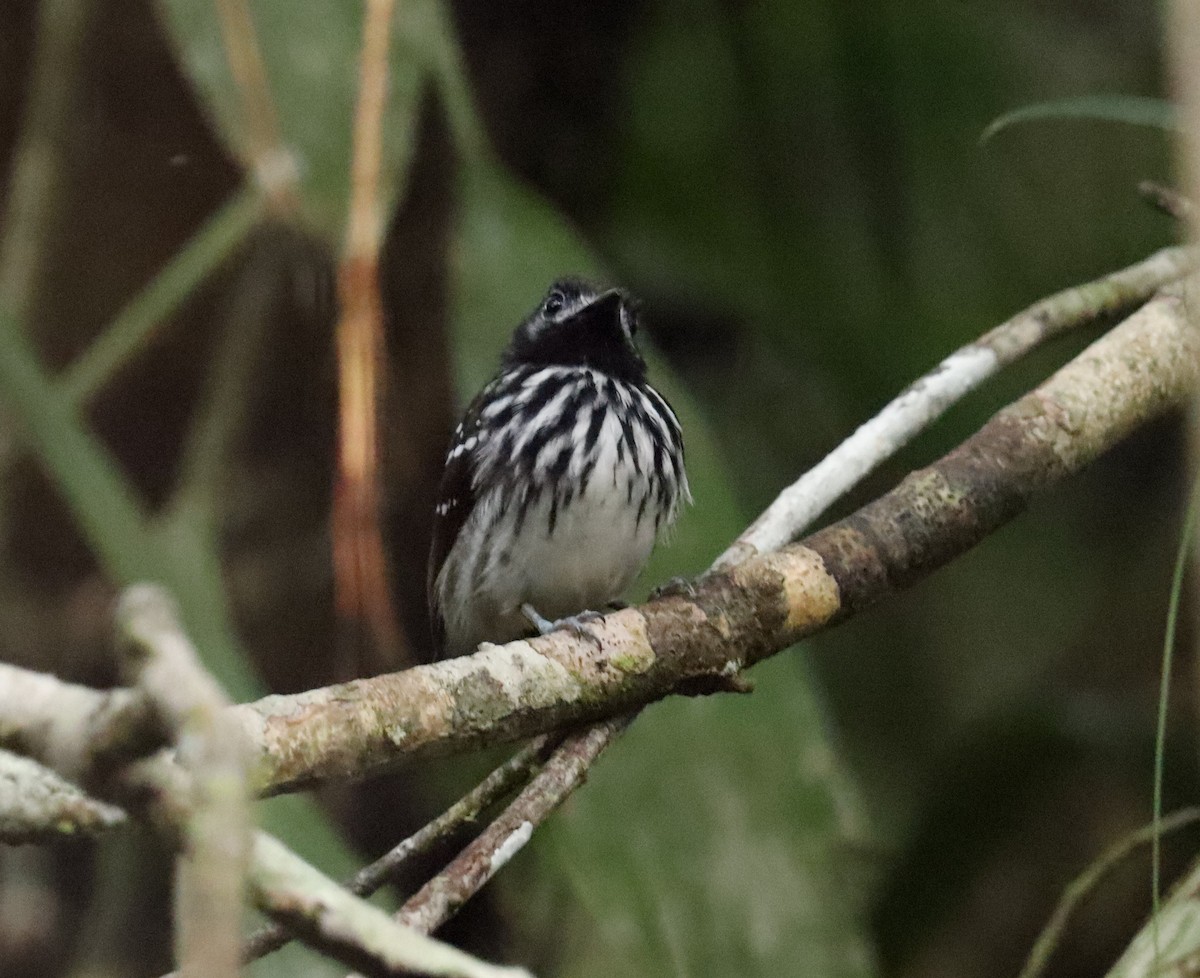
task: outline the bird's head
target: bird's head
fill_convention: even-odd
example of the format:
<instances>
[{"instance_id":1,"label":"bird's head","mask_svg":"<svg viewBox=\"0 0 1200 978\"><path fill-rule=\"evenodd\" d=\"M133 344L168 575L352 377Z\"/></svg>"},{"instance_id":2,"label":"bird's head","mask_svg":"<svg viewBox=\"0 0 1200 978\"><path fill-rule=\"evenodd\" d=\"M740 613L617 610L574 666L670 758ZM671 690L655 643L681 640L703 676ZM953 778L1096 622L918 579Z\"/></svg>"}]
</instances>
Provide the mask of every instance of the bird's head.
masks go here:
<instances>
[{"instance_id":1,"label":"bird's head","mask_svg":"<svg viewBox=\"0 0 1200 978\"><path fill-rule=\"evenodd\" d=\"M639 320L638 302L619 288L602 290L577 279L564 279L554 283L539 305L516 330L503 357L504 366L589 366L624 381L639 382L645 380L646 366L634 342Z\"/></svg>"}]
</instances>

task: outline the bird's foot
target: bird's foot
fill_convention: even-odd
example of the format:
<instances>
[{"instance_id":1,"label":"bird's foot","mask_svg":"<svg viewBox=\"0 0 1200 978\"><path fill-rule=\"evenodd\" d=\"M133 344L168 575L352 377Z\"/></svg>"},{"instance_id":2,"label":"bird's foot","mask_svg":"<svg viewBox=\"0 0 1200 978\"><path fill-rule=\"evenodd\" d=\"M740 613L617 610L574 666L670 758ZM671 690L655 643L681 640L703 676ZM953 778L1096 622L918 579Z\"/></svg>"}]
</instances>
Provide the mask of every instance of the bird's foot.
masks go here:
<instances>
[{"instance_id":1,"label":"bird's foot","mask_svg":"<svg viewBox=\"0 0 1200 978\"><path fill-rule=\"evenodd\" d=\"M696 589L694 584L689 580L680 576L675 576L653 589L650 593L650 600L657 600L670 597L684 597L690 600L696 597Z\"/></svg>"},{"instance_id":2,"label":"bird's foot","mask_svg":"<svg viewBox=\"0 0 1200 978\"><path fill-rule=\"evenodd\" d=\"M598 649L602 644L600 637L588 627L589 623L604 619L604 614L593 610L585 610L577 614L552 621L540 615L531 604L526 603L521 606L521 612L539 633L543 636L560 629L569 631L573 634L594 644Z\"/></svg>"}]
</instances>

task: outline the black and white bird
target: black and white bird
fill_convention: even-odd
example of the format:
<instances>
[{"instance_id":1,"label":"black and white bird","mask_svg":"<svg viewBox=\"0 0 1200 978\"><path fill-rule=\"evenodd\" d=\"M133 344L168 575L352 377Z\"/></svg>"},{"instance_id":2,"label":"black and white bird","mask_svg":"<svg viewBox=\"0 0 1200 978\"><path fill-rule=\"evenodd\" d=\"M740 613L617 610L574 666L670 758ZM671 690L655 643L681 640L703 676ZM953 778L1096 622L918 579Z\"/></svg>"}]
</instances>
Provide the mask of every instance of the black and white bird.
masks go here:
<instances>
[{"instance_id":1,"label":"black and white bird","mask_svg":"<svg viewBox=\"0 0 1200 978\"><path fill-rule=\"evenodd\" d=\"M647 382L647 368L633 340L638 326L638 304L620 289L599 290L574 279L556 282L536 310L515 330L498 373L471 403L453 435L440 488L427 581L436 656L447 657L468 653L484 641L501 643L569 621L614 602L642 568L657 538L673 525L682 505L690 501L680 423L665 398Z\"/></svg>"}]
</instances>

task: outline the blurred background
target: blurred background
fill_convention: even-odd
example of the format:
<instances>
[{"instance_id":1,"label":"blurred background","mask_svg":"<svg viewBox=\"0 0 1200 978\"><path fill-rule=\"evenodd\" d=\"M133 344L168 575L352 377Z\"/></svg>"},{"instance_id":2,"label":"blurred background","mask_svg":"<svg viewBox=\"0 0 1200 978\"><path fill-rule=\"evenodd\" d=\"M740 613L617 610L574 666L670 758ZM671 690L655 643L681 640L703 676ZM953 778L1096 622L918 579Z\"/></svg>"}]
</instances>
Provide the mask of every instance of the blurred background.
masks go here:
<instances>
[{"instance_id":1,"label":"blurred background","mask_svg":"<svg viewBox=\"0 0 1200 978\"><path fill-rule=\"evenodd\" d=\"M1014 106L1090 93L1165 95L1156 5L1103 0L868 3L863 0L515 0L402 1L389 141L389 217L383 269L388 351L384 471L392 594L405 641L399 660L363 662L337 641L328 551L336 408L332 328L361 12L359 3L252 3L283 130L302 164L300 219L241 220L200 283L113 372L76 402L81 416L151 512L178 512L206 418L231 412L215 495L217 563L194 568L198 580L215 581L244 670L213 663L236 696L294 691L416 661L425 655L424 568L434 493L448 433L463 404L489 376L508 334L556 276L578 272L625 285L645 301L651 370L683 417L695 503L630 597L671 576L698 574L778 492L943 355L1043 296L1133 262L1173 240L1178 230L1137 198L1139 179L1171 180L1169 139L1157 130L1073 120L1013 127L980 146L982 128ZM895 600L753 670L754 695L668 701L647 711L577 794L447 933L479 952L558 975L1014 977L1065 885L1111 843L1150 820L1155 708L1167 596L1186 485L1182 418L1149 427L964 558ZM212 220L236 221L245 173L221 82L222 52L205 3L89 2L68 120L56 136L63 164L23 325L48 369L60 375ZM0 848L0 976L152 976L170 967L169 856L130 836L48 849ZM92 685L115 682L109 619L118 574L90 547L62 490L24 446L15 420L0 414L0 658ZM416 766L367 785L323 791L319 807L272 802L273 828L334 873L384 850L464 791L497 757ZM1084 903L1049 966L1057 978L1103 974L1147 916L1149 859L1132 857ZM957 408L845 502L844 513L944 452L1097 336L1100 327L1044 349ZM29 104L38 3L12 0L0 6L0 171L8 175ZM1182 654L1169 718L1167 810L1196 797L1192 659ZM305 952L289 952L249 973L338 974ZM1200 839L1182 834L1167 842L1166 867L1175 874Z\"/></svg>"}]
</instances>

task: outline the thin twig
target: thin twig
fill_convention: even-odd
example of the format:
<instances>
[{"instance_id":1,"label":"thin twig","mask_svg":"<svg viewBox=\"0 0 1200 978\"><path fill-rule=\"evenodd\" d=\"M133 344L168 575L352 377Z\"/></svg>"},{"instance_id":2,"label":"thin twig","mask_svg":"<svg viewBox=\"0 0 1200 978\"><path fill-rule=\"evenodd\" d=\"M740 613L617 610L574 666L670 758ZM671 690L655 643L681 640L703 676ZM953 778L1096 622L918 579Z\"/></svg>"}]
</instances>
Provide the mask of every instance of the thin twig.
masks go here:
<instances>
[{"instance_id":1,"label":"thin twig","mask_svg":"<svg viewBox=\"0 0 1200 978\"><path fill-rule=\"evenodd\" d=\"M1171 814L1157 822L1153 822L1123 837L1107 849L1066 887L1049 919L1033 946L1018 978L1040 978L1059 943L1073 913L1082 900L1095 890L1104 877L1138 848L1152 841L1156 833L1167 834L1200 821L1200 808L1187 808Z\"/></svg>"},{"instance_id":2,"label":"thin twig","mask_svg":"<svg viewBox=\"0 0 1200 978\"><path fill-rule=\"evenodd\" d=\"M137 585L125 590L117 609L117 623L123 651L131 669L166 723L176 734L178 760L191 774L190 808L186 833L187 851L179 863L176 919L178 956L182 978L236 978L239 972L242 893L250 838L250 822L246 754L241 732L227 709L228 701L215 680L205 671L180 624L173 602L162 588L155 585Z\"/></svg>"},{"instance_id":3,"label":"thin twig","mask_svg":"<svg viewBox=\"0 0 1200 978\"><path fill-rule=\"evenodd\" d=\"M55 382L59 393L73 404L83 406L122 368L127 366L169 320L182 301L234 250L260 218L262 211L262 195L256 187L240 191L222 206L187 243L134 298Z\"/></svg>"},{"instance_id":4,"label":"thin twig","mask_svg":"<svg viewBox=\"0 0 1200 978\"><path fill-rule=\"evenodd\" d=\"M126 814L120 809L91 797L50 769L32 760L0 749L0 844L49 843L71 838L94 836L125 824Z\"/></svg>"},{"instance_id":5,"label":"thin twig","mask_svg":"<svg viewBox=\"0 0 1200 978\"><path fill-rule=\"evenodd\" d=\"M382 230L382 217L379 203L382 160L383 123L388 93L388 60L395 0L367 0L364 20L358 96L353 129L353 153L351 165L351 194L345 248L346 257L367 257L378 254Z\"/></svg>"},{"instance_id":6,"label":"thin twig","mask_svg":"<svg viewBox=\"0 0 1200 978\"><path fill-rule=\"evenodd\" d=\"M31 82L25 102L23 124L14 155L7 196L8 203L2 225L4 233L0 248L0 298L17 320L25 320L29 315L34 293L46 261L45 245L58 220L68 155L66 144L75 130L70 125L84 40L92 9L91 0L43 0L38 5L37 29Z\"/></svg>"},{"instance_id":7,"label":"thin twig","mask_svg":"<svg viewBox=\"0 0 1200 978\"><path fill-rule=\"evenodd\" d=\"M386 883L397 878L404 866L415 856L425 853L441 840L450 836L465 824L474 821L480 813L528 779L543 763L562 738L558 735L543 735L519 751L443 813L400 843L382 857L359 871L344 886L356 896L370 896ZM269 924L259 929L243 943L242 960L249 963L282 947L292 939L287 929L276 924ZM178 978L174 974L163 978Z\"/></svg>"},{"instance_id":8,"label":"thin twig","mask_svg":"<svg viewBox=\"0 0 1200 978\"><path fill-rule=\"evenodd\" d=\"M913 384L783 492L714 563L713 570L728 569L752 555L776 550L805 531L825 510L968 393L999 371L1051 338L1105 316L1126 313L1149 299L1159 288L1183 277L1198 264L1195 250L1176 247L1163 250L1133 266L1044 299L947 357L932 371Z\"/></svg>"},{"instance_id":9,"label":"thin twig","mask_svg":"<svg viewBox=\"0 0 1200 978\"><path fill-rule=\"evenodd\" d=\"M396 919L425 933L432 933L450 918L528 842L535 827L541 824L584 780L591 765L628 725L633 716L624 716L607 720L567 739L556 751L540 772L489 827L397 912Z\"/></svg>"},{"instance_id":10,"label":"thin twig","mask_svg":"<svg viewBox=\"0 0 1200 978\"><path fill-rule=\"evenodd\" d=\"M1186 197L1173 188L1151 180L1144 180L1138 183L1138 194L1157 209L1175 220L1185 224L1190 221L1194 213L1194 204Z\"/></svg>"},{"instance_id":11,"label":"thin twig","mask_svg":"<svg viewBox=\"0 0 1200 978\"><path fill-rule=\"evenodd\" d=\"M450 978L530 978L526 969L490 965L392 920L385 912L351 895L269 836L259 835L255 845L255 872L251 878L251 894L258 908L301 936L308 943L366 975L386 978L409 973Z\"/></svg>"},{"instance_id":12,"label":"thin twig","mask_svg":"<svg viewBox=\"0 0 1200 978\"><path fill-rule=\"evenodd\" d=\"M298 208L297 167L291 151L285 144L252 14L247 0L215 0L227 60L238 91L245 132L247 161L256 182L262 189L274 213L281 215L294 214Z\"/></svg>"}]
</instances>

